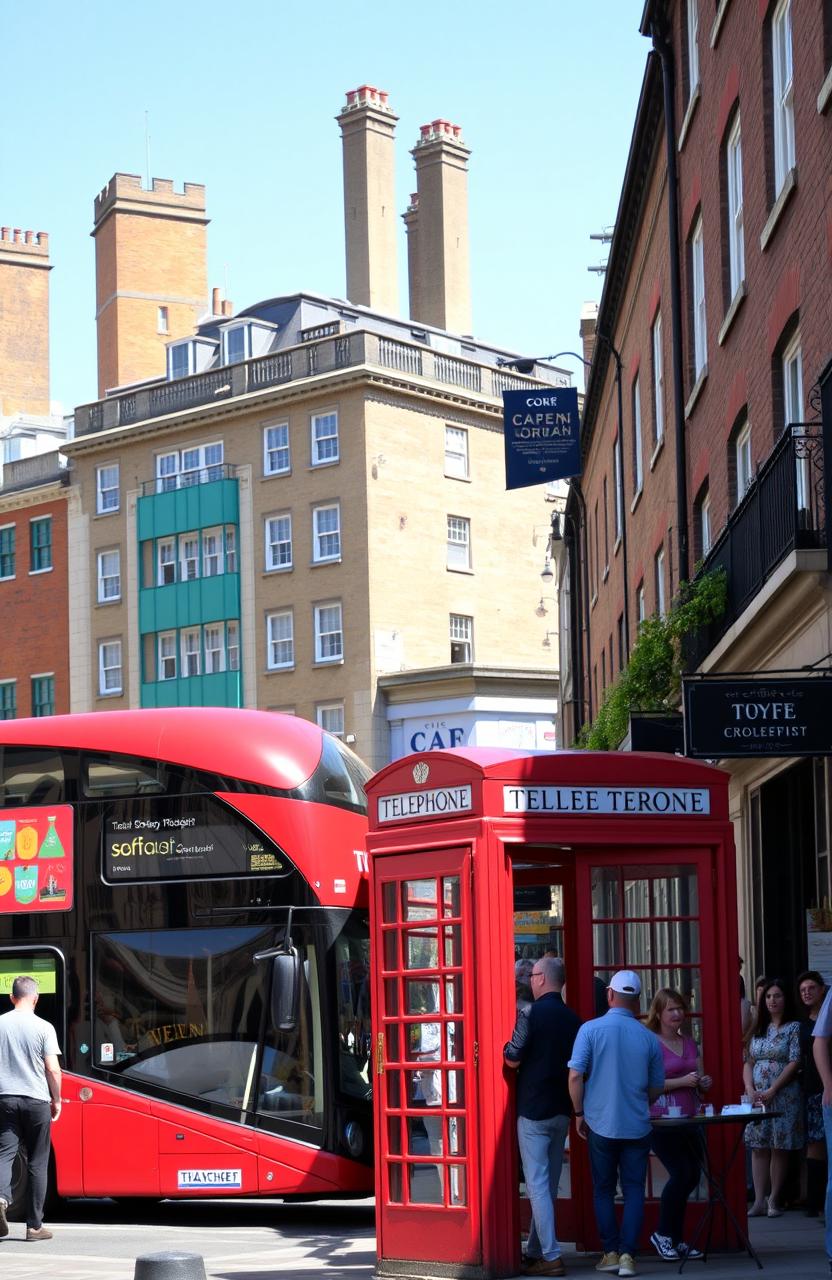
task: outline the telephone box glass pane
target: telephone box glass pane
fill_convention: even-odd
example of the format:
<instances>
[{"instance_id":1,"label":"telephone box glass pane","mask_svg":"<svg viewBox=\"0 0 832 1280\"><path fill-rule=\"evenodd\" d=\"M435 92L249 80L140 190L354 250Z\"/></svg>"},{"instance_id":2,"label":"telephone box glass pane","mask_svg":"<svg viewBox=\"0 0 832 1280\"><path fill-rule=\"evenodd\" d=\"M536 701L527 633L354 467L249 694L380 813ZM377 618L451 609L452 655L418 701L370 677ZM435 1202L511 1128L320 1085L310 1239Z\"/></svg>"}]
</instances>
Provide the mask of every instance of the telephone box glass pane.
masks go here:
<instances>
[{"instance_id":1,"label":"telephone box glass pane","mask_svg":"<svg viewBox=\"0 0 832 1280\"><path fill-rule=\"evenodd\" d=\"M400 1071L386 1071L387 1091L387 1104L390 1109L401 1107L401 1092Z\"/></svg>"},{"instance_id":2,"label":"telephone box glass pane","mask_svg":"<svg viewBox=\"0 0 832 1280\"><path fill-rule=\"evenodd\" d=\"M458 876L448 876L443 878L443 914L445 918L452 917L459 917L461 913L460 888L460 881Z\"/></svg>"},{"instance_id":3,"label":"telephone box glass pane","mask_svg":"<svg viewBox=\"0 0 832 1280\"><path fill-rule=\"evenodd\" d=\"M696 869L681 867L665 867L656 870L653 882L653 907L652 914L657 917L664 916L685 916L698 915L698 885Z\"/></svg>"},{"instance_id":4,"label":"telephone box glass pane","mask_svg":"<svg viewBox=\"0 0 832 1280\"><path fill-rule=\"evenodd\" d=\"M395 1024L387 1024L385 1034L385 1055L388 1063L399 1062L399 1027Z\"/></svg>"},{"instance_id":5,"label":"telephone box glass pane","mask_svg":"<svg viewBox=\"0 0 832 1280\"><path fill-rule=\"evenodd\" d=\"M455 1206L465 1206L467 1202L466 1193L466 1171L464 1165L451 1165L448 1172L449 1178L449 1187L450 1205Z\"/></svg>"},{"instance_id":6,"label":"telephone box glass pane","mask_svg":"<svg viewBox=\"0 0 832 1280\"><path fill-rule=\"evenodd\" d=\"M407 921L417 921L435 919L438 914L437 891L437 880L433 878L406 881L402 882L402 903L403 919Z\"/></svg>"},{"instance_id":7,"label":"telephone box glass pane","mask_svg":"<svg viewBox=\"0 0 832 1280\"><path fill-rule=\"evenodd\" d=\"M417 1155L432 1155L443 1156L442 1121L440 1116L426 1114L422 1116L409 1116L406 1121L407 1127L407 1148L408 1154Z\"/></svg>"},{"instance_id":8,"label":"telephone box glass pane","mask_svg":"<svg viewBox=\"0 0 832 1280\"><path fill-rule=\"evenodd\" d=\"M439 982L427 981L409 980L405 982L406 990L406 1013L412 1014L431 1013L437 1012L439 1008Z\"/></svg>"},{"instance_id":9,"label":"telephone box glass pane","mask_svg":"<svg viewBox=\"0 0 832 1280\"><path fill-rule=\"evenodd\" d=\"M398 930L388 930L383 933L384 943L384 968L389 971L398 969Z\"/></svg>"},{"instance_id":10,"label":"telephone box glass pane","mask_svg":"<svg viewBox=\"0 0 832 1280\"><path fill-rule=\"evenodd\" d=\"M444 1166L435 1164L408 1164L409 1188L409 1201L414 1204L431 1204L442 1205L444 1201Z\"/></svg>"},{"instance_id":11,"label":"telephone box glass pane","mask_svg":"<svg viewBox=\"0 0 832 1280\"><path fill-rule=\"evenodd\" d=\"M464 1059L464 1035L463 1022L448 1022L445 1027L446 1043L445 1057L451 1061Z\"/></svg>"},{"instance_id":12,"label":"telephone box glass pane","mask_svg":"<svg viewBox=\"0 0 832 1280\"><path fill-rule=\"evenodd\" d=\"M461 1014L465 1011L463 1010L462 987L462 978L460 974L454 976L445 978L444 986L445 1002L445 1012L449 1014Z\"/></svg>"},{"instance_id":13,"label":"telephone box glass pane","mask_svg":"<svg viewBox=\"0 0 832 1280\"><path fill-rule=\"evenodd\" d=\"M446 1074L447 1100L447 1106L463 1107L465 1103L464 1073L460 1070L448 1070Z\"/></svg>"},{"instance_id":14,"label":"telephone box glass pane","mask_svg":"<svg viewBox=\"0 0 832 1280\"><path fill-rule=\"evenodd\" d=\"M397 1115L388 1116L387 1123L388 1153L391 1155L401 1155L401 1117Z\"/></svg>"},{"instance_id":15,"label":"telephone box glass pane","mask_svg":"<svg viewBox=\"0 0 832 1280\"><path fill-rule=\"evenodd\" d=\"M410 931L406 934L406 969L437 969L439 965L439 945L437 928L428 930Z\"/></svg>"},{"instance_id":16,"label":"telephone box glass pane","mask_svg":"<svg viewBox=\"0 0 832 1280\"><path fill-rule=\"evenodd\" d=\"M607 924L593 925L594 962L597 964L610 966L614 970L622 965L623 959L621 940L621 931L618 924Z\"/></svg>"},{"instance_id":17,"label":"telephone box glass pane","mask_svg":"<svg viewBox=\"0 0 832 1280\"><path fill-rule=\"evenodd\" d=\"M391 979L386 979L384 983L385 995L385 1011L388 1016L393 1017L398 1016L399 1012L399 980L395 978Z\"/></svg>"},{"instance_id":18,"label":"telephone box glass pane","mask_svg":"<svg viewBox=\"0 0 832 1280\"><path fill-rule=\"evenodd\" d=\"M651 926L649 922L645 921L640 923L627 922L625 927L626 960L627 966L637 966L650 963L652 958L651 953Z\"/></svg>"},{"instance_id":19,"label":"telephone box glass pane","mask_svg":"<svg viewBox=\"0 0 832 1280\"><path fill-rule=\"evenodd\" d=\"M592 913L594 919L606 919L621 917L620 882L619 871L615 868L607 868L597 867L592 869Z\"/></svg>"},{"instance_id":20,"label":"telephone box glass pane","mask_svg":"<svg viewBox=\"0 0 832 1280\"><path fill-rule=\"evenodd\" d=\"M460 1156L465 1154L465 1118L451 1115L448 1119L448 1151L450 1155Z\"/></svg>"},{"instance_id":21,"label":"telephone box glass pane","mask_svg":"<svg viewBox=\"0 0 832 1280\"><path fill-rule=\"evenodd\" d=\"M398 1163L391 1163L388 1167L388 1197L390 1202L395 1203L402 1203L403 1199L403 1186L402 1165Z\"/></svg>"},{"instance_id":22,"label":"telephone box glass pane","mask_svg":"<svg viewBox=\"0 0 832 1280\"><path fill-rule=\"evenodd\" d=\"M676 920L674 921L659 921L654 925L657 956L669 962L694 963L700 961L699 940L699 927L697 921L687 920Z\"/></svg>"},{"instance_id":23,"label":"telephone box glass pane","mask_svg":"<svg viewBox=\"0 0 832 1280\"><path fill-rule=\"evenodd\" d=\"M460 967L462 963L462 951L461 928L460 924L444 927L444 963L446 967Z\"/></svg>"},{"instance_id":24,"label":"telephone box glass pane","mask_svg":"<svg viewBox=\"0 0 832 1280\"><path fill-rule=\"evenodd\" d=\"M397 884L394 882L388 882L383 884L382 889L382 911L384 923L394 923L397 919Z\"/></svg>"},{"instance_id":25,"label":"telephone box glass pane","mask_svg":"<svg viewBox=\"0 0 832 1280\"><path fill-rule=\"evenodd\" d=\"M441 1058L441 1035L440 1024L436 1022L423 1022L409 1025L408 1032L409 1051L408 1056L410 1060L437 1061Z\"/></svg>"}]
</instances>

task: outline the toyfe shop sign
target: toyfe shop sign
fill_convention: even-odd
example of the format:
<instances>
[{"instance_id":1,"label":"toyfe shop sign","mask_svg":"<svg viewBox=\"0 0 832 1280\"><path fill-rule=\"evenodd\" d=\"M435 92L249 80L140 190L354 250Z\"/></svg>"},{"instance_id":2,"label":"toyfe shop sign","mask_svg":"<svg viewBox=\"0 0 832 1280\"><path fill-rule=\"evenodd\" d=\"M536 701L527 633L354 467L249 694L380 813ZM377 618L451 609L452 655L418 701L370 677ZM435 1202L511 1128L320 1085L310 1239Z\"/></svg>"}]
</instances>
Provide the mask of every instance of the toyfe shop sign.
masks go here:
<instances>
[{"instance_id":1,"label":"toyfe shop sign","mask_svg":"<svg viewBox=\"0 0 832 1280\"><path fill-rule=\"evenodd\" d=\"M690 757L711 759L754 756L780 757L826 755L832 751L832 679L761 678L691 679L684 682L685 753Z\"/></svg>"}]
</instances>

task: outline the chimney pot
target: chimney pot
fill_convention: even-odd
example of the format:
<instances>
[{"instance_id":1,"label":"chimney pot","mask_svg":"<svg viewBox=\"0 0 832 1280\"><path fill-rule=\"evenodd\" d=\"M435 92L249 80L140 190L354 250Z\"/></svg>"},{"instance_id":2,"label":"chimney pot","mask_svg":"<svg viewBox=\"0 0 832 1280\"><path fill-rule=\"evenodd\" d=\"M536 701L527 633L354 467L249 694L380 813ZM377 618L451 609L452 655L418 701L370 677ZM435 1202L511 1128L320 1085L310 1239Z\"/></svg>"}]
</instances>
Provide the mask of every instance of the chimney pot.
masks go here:
<instances>
[{"instance_id":1,"label":"chimney pot","mask_svg":"<svg viewBox=\"0 0 832 1280\"><path fill-rule=\"evenodd\" d=\"M218 287L212 287L212 314L216 316L222 314L221 297L221 289Z\"/></svg>"},{"instance_id":2,"label":"chimney pot","mask_svg":"<svg viewBox=\"0 0 832 1280\"><path fill-rule=\"evenodd\" d=\"M222 315L225 317L231 317L233 314L233 306L231 301L225 298L222 303Z\"/></svg>"}]
</instances>

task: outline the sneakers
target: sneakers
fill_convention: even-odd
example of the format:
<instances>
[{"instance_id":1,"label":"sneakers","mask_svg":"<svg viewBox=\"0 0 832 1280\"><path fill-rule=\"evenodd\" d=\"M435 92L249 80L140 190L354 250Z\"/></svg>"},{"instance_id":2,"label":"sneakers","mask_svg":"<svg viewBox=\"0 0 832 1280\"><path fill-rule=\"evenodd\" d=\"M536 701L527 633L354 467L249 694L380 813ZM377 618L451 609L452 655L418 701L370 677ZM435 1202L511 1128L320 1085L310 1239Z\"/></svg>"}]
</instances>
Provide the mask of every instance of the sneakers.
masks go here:
<instances>
[{"instance_id":1,"label":"sneakers","mask_svg":"<svg viewBox=\"0 0 832 1280\"><path fill-rule=\"evenodd\" d=\"M524 1269L525 1274L531 1276L566 1276L566 1270L561 1255L556 1258L551 1260L543 1257L532 1260Z\"/></svg>"},{"instance_id":2,"label":"sneakers","mask_svg":"<svg viewBox=\"0 0 832 1280\"><path fill-rule=\"evenodd\" d=\"M700 1250L691 1246L684 1242L680 1242L675 1246L680 1259L695 1260L704 1260L704 1253Z\"/></svg>"},{"instance_id":3,"label":"sneakers","mask_svg":"<svg viewBox=\"0 0 832 1280\"><path fill-rule=\"evenodd\" d=\"M650 1238L651 1243L662 1260L669 1262L679 1261L680 1257L680 1252L674 1246L670 1237L654 1231Z\"/></svg>"},{"instance_id":4,"label":"sneakers","mask_svg":"<svg viewBox=\"0 0 832 1280\"><path fill-rule=\"evenodd\" d=\"M620 1255L616 1252L608 1252L603 1254L600 1260L596 1265L595 1270L599 1272L605 1272L618 1274L620 1266Z\"/></svg>"},{"instance_id":5,"label":"sneakers","mask_svg":"<svg viewBox=\"0 0 832 1280\"><path fill-rule=\"evenodd\" d=\"M6 1210L8 1206L6 1199L0 1198L0 1239L9 1235L9 1228Z\"/></svg>"},{"instance_id":6,"label":"sneakers","mask_svg":"<svg viewBox=\"0 0 832 1280\"><path fill-rule=\"evenodd\" d=\"M638 1274L635 1265L632 1255L623 1252L620 1256L620 1263L618 1273L618 1277L632 1277Z\"/></svg>"},{"instance_id":7,"label":"sneakers","mask_svg":"<svg viewBox=\"0 0 832 1280\"><path fill-rule=\"evenodd\" d=\"M53 1238L53 1233L42 1226L38 1228L27 1227L25 1239L29 1242L48 1240Z\"/></svg>"}]
</instances>

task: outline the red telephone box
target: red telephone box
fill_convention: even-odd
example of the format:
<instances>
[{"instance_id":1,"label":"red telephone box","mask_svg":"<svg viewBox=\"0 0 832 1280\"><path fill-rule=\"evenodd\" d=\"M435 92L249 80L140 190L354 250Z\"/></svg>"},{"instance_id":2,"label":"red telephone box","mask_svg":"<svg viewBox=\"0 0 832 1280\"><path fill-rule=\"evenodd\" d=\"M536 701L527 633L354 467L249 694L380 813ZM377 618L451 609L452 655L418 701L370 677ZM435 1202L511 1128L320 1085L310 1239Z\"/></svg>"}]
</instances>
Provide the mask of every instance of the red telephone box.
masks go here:
<instances>
[{"instance_id":1,"label":"red telephone box","mask_svg":"<svg viewBox=\"0 0 832 1280\"><path fill-rule=\"evenodd\" d=\"M378 1273L484 1277L513 1275L520 1269L520 1208L512 1085L501 1053L516 1017L515 954L539 955L551 945L566 959L566 1000L585 1019L592 1018L612 972L624 966L641 973L643 1012L656 989L671 985L689 996L693 1033L701 1044L715 1105L737 1100L742 1090L735 859L728 809L728 775L715 768L662 754L569 752L533 755L508 750L470 748L408 756L380 771L370 782L370 854ZM572 1128L557 1206L558 1237L586 1249L598 1248L586 1147ZM664 1171L652 1157L644 1240L656 1226L656 1195ZM745 1213L744 1175L738 1166L728 1184L729 1201L738 1218ZM713 1159L721 1160L737 1135L717 1132L709 1138ZM717 1217L712 1243L724 1227Z\"/></svg>"}]
</instances>

